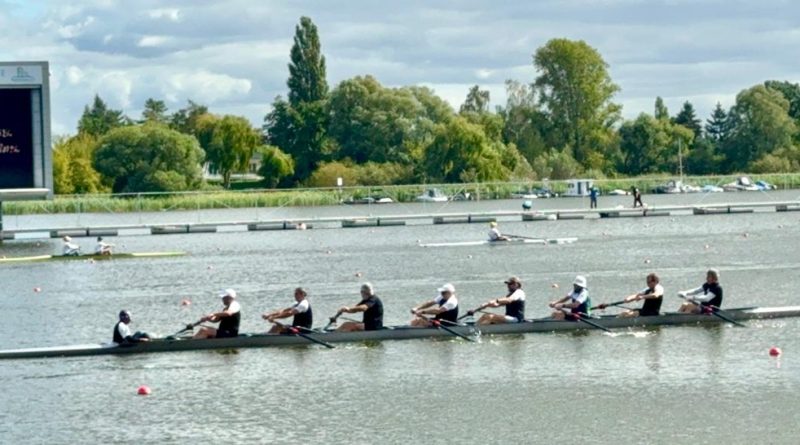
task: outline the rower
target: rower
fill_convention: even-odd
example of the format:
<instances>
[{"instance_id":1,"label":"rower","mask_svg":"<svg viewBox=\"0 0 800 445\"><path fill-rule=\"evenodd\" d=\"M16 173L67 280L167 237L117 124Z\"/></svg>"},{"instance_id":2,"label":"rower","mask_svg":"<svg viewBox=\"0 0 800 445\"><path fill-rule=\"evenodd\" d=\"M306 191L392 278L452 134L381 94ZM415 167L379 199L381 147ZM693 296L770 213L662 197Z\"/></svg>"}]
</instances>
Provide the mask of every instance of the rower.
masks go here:
<instances>
[{"instance_id":1,"label":"rower","mask_svg":"<svg viewBox=\"0 0 800 445\"><path fill-rule=\"evenodd\" d=\"M713 310L718 309L721 305L723 298L723 292L722 288L719 284L719 270L712 268L707 271L706 282L699 287L694 289L679 292L678 295L683 298L691 297L702 294L702 297L696 297L691 299L694 301L688 301L682 304L677 312L686 313L702 313L704 306Z\"/></svg>"},{"instance_id":2,"label":"rower","mask_svg":"<svg viewBox=\"0 0 800 445\"><path fill-rule=\"evenodd\" d=\"M313 313L309 302L307 298L307 291L299 286L294 291L294 296L296 303L289 307L269 313L262 314L262 318L269 322L294 316L292 323L292 327L298 327L307 329L311 329L313 322ZM289 327L279 324L274 324L268 332L270 334L279 334L289 332Z\"/></svg>"},{"instance_id":3,"label":"rower","mask_svg":"<svg viewBox=\"0 0 800 445\"><path fill-rule=\"evenodd\" d=\"M113 335L113 342L119 345L127 345L140 342L145 342L150 341L150 336L146 333L138 331L132 334L129 324L131 323L131 316L130 312L126 310L122 310L119 314L119 320L114 328Z\"/></svg>"},{"instance_id":4,"label":"rower","mask_svg":"<svg viewBox=\"0 0 800 445\"><path fill-rule=\"evenodd\" d=\"M208 314L200 319L201 322L219 322L219 326L216 328L205 326L201 327L192 337L196 339L221 338L234 337L238 336L241 315L239 301L235 301L236 297L236 292L232 289L227 289L218 294L222 299L224 307L221 311Z\"/></svg>"},{"instance_id":5,"label":"rower","mask_svg":"<svg viewBox=\"0 0 800 445\"><path fill-rule=\"evenodd\" d=\"M411 313L417 316L409 323L413 327L431 327L434 323L425 315L434 315L433 320L445 321L448 325L455 325L458 317L458 302L453 284L447 283L437 290L439 294L434 299L421 304L411 309Z\"/></svg>"},{"instance_id":6,"label":"rower","mask_svg":"<svg viewBox=\"0 0 800 445\"><path fill-rule=\"evenodd\" d=\"M499 231L497 227L498 225L496 221L492 221L490 224L490 230L488 234L490 242L503 241L510 241L510 238L502 235Z\"/></svg>"},{"instance_id":7,"label":"rower","mask_svg":"<svg viewBox=\"0 0 800 445\"><path fill-rule=\"evenodd\" d=\"M481 310L488 307L496 307L505 306L505 315L489 313L484 314L477 322L478 325L500 324L507 323L518 323L524 320L525 296L520 278L513 276L504 282L507 286L507 293L505 297L494 299L480 306L477 310Z\"/></svg>"},{"instance_id":8,"label":"rower","mask_svg":"<svg viewBox=\"0 0 800 445\"><path fill-rule=\"evenodd\" d=\"M362 322L349 321L344 323L335 330L342 332L365 331L379 330L383 328L383 307L381 299L375 295L373 286L369 283L364 283L361 287L360 292L362 299L357 305L351 307L345 306L339 309L333 319L334 320L339 317L342 313L354 313L363 312L363 317Z\"/></svg>"},{"instance_id":9,"label":"rower","mask_svg":"<svg viewBox=\"0 0 800 445\"><path fill-rule=\"evenodd\" d=\"M63 256L80 256L80 246L72 242L71 236L65 236L62 238L63 244Z\"/></svg>"},{"instance_id":10,"label":"rower","mask_svg":"<svg viewBox=\"0 0 800 445\"><path fill-rule=\"evenodd\" d=\"M654 316L659 315L660 309L663 299L664 291L659 278L655 273L649 273L646 278L647 287L635 294L627 296L623 301L626 303L642 300L645 301L640 309L626 310L618 315L618 317L625 318L643 316Z\"/></svg>"},{"instance_id":11,"label":"rower","mask_svg":"<svg viewBox=\"0 0 800 445\"><path fill-rule=\"evenodd\" d=\"M552 314L552 318L556 320L564 320L568 315L561 309L571 309L571 319L588 316L590 313L591 302L588 293L587 281L584 276L578 275L573 282L573 291L562 298L554 301L549 304L550 307L556 309Z\"/></svg>"},{"instance_id":12,"label":"rower","mask_svg":"<svg viewBox=\"0 0 800 445\"><path fill-rule=\"evenodd\" d=\"M108 243L104 242L102 237L98 235L97 239L97 243L95 247L95 255L112 255L112 247L115 245Z\"/></svg>"}]
</instances>

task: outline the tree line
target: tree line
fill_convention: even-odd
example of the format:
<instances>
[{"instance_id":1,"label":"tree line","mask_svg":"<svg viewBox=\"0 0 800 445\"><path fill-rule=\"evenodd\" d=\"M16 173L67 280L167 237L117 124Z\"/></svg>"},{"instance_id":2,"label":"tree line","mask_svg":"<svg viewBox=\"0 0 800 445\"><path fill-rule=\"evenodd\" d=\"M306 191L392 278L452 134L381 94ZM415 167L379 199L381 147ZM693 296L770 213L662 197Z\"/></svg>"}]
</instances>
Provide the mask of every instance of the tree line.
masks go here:
<instances>
[{"instance_id":1,"label":"tree line","mask_svg":"<svg viewBox=\"0 0 800 445\"><path fill-rule=\"evenodd\" d=\"M473 85L457 112L429 88L414 86L389 88L368 74L344 80L330 90L326 77L326 64L317 27L309 17L302 17L296 28L290 55L287 96L276 97L260 128L254 128L244 117L212 115L206 106L189 101L187 106L169 115L164 101L148 98L139 121L110 108L97 95L80 117L77 136L59 139L54 146L54 174L57 193L132 192L194 190L204 187L201 165L206 164L222 177L222 187L229 187L232 173L243 171L257 152L261 157L260 173L265 187L333 186L341 176L347 185L360 185L562 179L580 176L606 178L677 172L681 166L688 174L721 174L747 171L757 173L800 171L800 84L771 80L740 91L732 107L725 109L718 103L709 117L701 120L689 100L672 116L660 97L655 98L653 111L625 121L614 98L621 89L611 79L607 65L598 51L583 41L552 39L532 54L532 81L506 80L507 104L490 109L490 92Z\"/></svg>"}]
</instances>

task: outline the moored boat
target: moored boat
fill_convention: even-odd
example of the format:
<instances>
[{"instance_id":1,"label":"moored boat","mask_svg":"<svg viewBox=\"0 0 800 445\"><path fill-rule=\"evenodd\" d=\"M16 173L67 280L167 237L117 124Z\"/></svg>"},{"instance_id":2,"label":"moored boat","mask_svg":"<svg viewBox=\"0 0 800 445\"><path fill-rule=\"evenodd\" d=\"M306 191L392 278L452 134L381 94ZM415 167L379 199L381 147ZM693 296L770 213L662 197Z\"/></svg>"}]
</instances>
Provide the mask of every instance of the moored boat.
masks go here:
<instances>
[{"instance_id":1,"label":"moored boat","mask_svg":"<svg viewBox=\"0 0 800 445\"><path fill-rule=\"evenodd\" d=\"M333 343L456 337L455 333L466 336L478 334L485 335L540 333L598 329L597 325L607 329L623 329L653 326L723 324L732 320L739 321L793 317L800 317L800 306L758 307L724 309L725 319L706 314L665 313L657 316L626 318L607 316L591 319L591 324L574 321L559 321L548 318L527 320L521 323L478 326L471 324L451 326L446 329L397 326L375 331L343 332L333 332L317 331L299 335L246 334L231 338L211 339L189 339L169 338L123 346L111 343L8 350L0 350L0 359L12 359L125 354L198 350L228 349L309 345L314 343L306 337L322 342Z\"/></svg>"},{"instance_id":2,"label":"moored boat","mask_svg":"<svg viewBox=\"0 0 800 445\"><path fill-rule=\"evenodd\" d=\"M59 260L104 260L119 259L163 257L184 256L187 252L179 252L145 252L123 253L115 253L111 255L90 254L72 255L45 255L21 257L0 258L0 263L10 263L29 262Z\"/></svg>"}]
</instances>

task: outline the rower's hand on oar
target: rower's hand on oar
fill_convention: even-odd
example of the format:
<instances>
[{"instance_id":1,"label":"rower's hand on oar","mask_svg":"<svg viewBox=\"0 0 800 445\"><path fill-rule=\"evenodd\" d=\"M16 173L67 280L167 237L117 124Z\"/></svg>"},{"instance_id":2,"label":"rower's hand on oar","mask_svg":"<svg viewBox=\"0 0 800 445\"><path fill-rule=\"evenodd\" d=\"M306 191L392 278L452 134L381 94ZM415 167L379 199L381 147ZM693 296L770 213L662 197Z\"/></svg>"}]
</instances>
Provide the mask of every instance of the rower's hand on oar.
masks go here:
<instances>
[{"instance_id":1,"label":"rower's hand on oar","mask_svg":"<svg viewBox=\"0 0 800 445\"><path fill-rule=\"evenodd\" d=\"M608 306L607 304L603 303L601 303L594 308L600 310L605 310Z\"/></svg>"},{"instance_id":2,"label":"rower's hand on oar","mask_svg":"<svg viewBox=\"0 0 800 445\"><path fill-rule=\"evenodd\" d=\"M469 316L473 316L475 313L475 311L473 310L469 310L465 313Z\"/></svg>"}]
</instances>

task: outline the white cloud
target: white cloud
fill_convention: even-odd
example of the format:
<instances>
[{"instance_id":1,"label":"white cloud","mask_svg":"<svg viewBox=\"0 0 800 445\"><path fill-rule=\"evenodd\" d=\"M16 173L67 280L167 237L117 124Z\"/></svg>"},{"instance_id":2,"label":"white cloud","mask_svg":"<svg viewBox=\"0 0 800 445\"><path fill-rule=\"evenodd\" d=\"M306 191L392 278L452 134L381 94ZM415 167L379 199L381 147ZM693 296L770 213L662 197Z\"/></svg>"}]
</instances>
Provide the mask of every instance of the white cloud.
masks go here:
<instances>
[{"instance_id":1,"label":"white cloud","mask_svg":"<svg viewBox=\"0 0 800 445\"><path fill-rule=\"evenodd\" d=\"M180 10L176 8L161 8L159 9L154 9L147 11L148 16L153 19L165 19L174 22L180 22L181 18Z\"/></svg>"},{"instance_id":2,"label":"white cloud","mask_svg":"<svg viewBox=\"0 0 800 445\"><path fill-rule=\"evenodd\" d=\"M164 93L173 97L191 97L203 103L210 103L245 95L251 91L252 81L245 79L238 79L227 75L211 73L204 71L174 74L170 75L166 83Z\"/></svg>"},{"instance_id":3,"label":"white cloud","mask_svg":"<svg viewBox=\"0 0 800 445\"><path fill-rule=\"evenodd\" d=\"M84 76L82 71L79 67L75 66L69 66L66 71L66 76L68 81L71 85L75 85L79 84L82 80Z\"/></svg>"},{"instance_id":4,"label":"white cloud","mask_svg":"<svg viewBox=\"0 0 800 445\"><path fill-rule=\"evenodd\" d=\"M156 36L151 35L147 36L140 38L137 44L138 47L145 48L158 47L163 45L170 40L168 37L162 36Z\"/></svg>"},{"instance_id":5,"label":"white cloud","mask_svg":"<svg viewBox=\"0 0 800 445\"><path fill-rule=\"evenodd\" d=\"M79 37L96 19L92 16L87 16L82 22L66 25L61 25L58 29L58 33L61 38L68 39Z\"/></svg>"}]
</instances>

